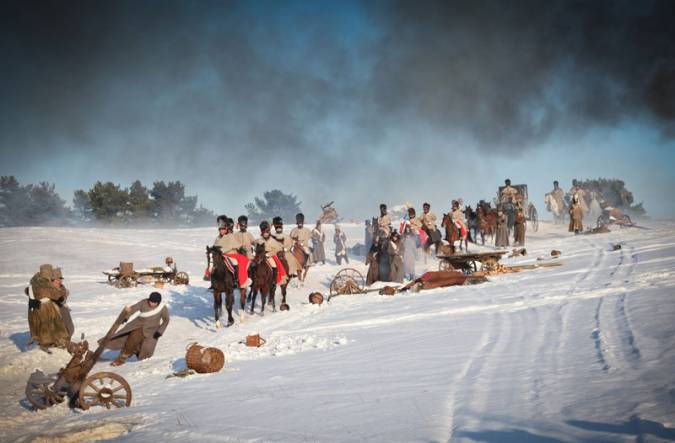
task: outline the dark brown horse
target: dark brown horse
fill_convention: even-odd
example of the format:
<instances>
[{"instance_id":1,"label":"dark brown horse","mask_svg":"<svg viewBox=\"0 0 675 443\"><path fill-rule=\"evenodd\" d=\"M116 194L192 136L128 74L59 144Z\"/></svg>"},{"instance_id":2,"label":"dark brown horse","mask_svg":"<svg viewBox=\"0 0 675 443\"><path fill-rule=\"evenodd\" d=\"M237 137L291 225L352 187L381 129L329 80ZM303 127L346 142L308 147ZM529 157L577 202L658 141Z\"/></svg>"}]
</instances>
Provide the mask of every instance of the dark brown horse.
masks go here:
<instances>
[{"instance_id":1,"label":"dark brown horse","mask_svg":"<svg viewBox=\"0 0 675 443\"><path fill-rule=\"evenodd\" d=\"M214 312L217 328L221 327L220 317L222 316L222 293L226 293L226 307L228 315L228 321L227 326L231 326L234 322L232 315L232 310L234 302L234 297L235 275L229 270L224 261L223 255L219 246L210 247L206 246L206 252L207 260L214 300Z\"/></svg>"},{"instance_id":2,"label":"dark brown horse","mask_svg":"<svg viewBox=\"0 0 675 443\"><path fill-rule=\"evenodd\" d=\"M264 315L265 304L268 298L272 306L273 311L276 311L274 293L272 289L274 285L273 275L273 271L267 260L264 244L257 244L255 254L251 265L254 269L252 277L252 284L250 293L251 303L249 312L253 315L257 294L261 293L261 315Z\"/></svg>"}]
</instances>

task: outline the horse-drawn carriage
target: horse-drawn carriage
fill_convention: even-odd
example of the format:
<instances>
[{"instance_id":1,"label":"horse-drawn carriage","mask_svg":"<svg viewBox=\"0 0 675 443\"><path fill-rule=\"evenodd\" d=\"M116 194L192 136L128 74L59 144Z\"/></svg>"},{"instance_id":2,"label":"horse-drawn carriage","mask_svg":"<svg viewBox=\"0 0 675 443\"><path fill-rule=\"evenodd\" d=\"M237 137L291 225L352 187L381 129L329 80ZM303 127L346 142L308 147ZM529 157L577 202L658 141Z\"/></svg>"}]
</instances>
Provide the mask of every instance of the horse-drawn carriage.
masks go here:
<instances>
[{"instance_id":1,"label":"horse-drawn carriage","mask_svg":"<svg viewBox=\"0 0 675 443\"><path fill-rule=\"evenodd\" d=\"M528 200L528 190L526 184L521 184L517 185L511 185L511 187L516 189L517 193L514 199L516 201L506 202L501 201L502 192L505 186L499 186L497 193L497 208L502 209L507 218L509 229L513 228L516 212L516 204L519 202L522 206L527 220L532 228L536 232L538 229L538 214L536 208L532 202Z\"/></svg>"},{"instance_id":2,"label":"horse-drawn carriage","mask_svg":"<svg viewBox=\"0 0 675 443\"><path fill-rule=\"evenodd\" d=\"M169 261L170 257L166 258L166 266L160 266L142 269L134 270L133 263L127 262L120 262L119 267L116 267L109 271L103 271L103 274L107 276L109 284L113 285L118 288L123 288L134 287L141 283L170 283L176 285L185 285L189 284L189 277L187 273L182 271L177 270L172 260Z\"/></svg>"},{"instance_id":3,"label":"horse-drawn carriage","mask_svg":"<svg viewBox=\"0 0 675 443\"><path fill-rule=\"evenodd\" d=\"M107 343L114 335L126 317L126 311L123 310L111 327L94 352L89 351L87 340L69 344L68 349L72 356L70 362L56 374L46 374L39 370L34 371L28 380L25 391L27 400L37 409L44 409L64 401L68 396L71 406L86 410L95 405L104 406L109 409L113 406L118 408L130 406L132 398L131 388L127 381L121 376L115 373L104 371L88 375L100 357Z\"/></svg>"}]
</instances>

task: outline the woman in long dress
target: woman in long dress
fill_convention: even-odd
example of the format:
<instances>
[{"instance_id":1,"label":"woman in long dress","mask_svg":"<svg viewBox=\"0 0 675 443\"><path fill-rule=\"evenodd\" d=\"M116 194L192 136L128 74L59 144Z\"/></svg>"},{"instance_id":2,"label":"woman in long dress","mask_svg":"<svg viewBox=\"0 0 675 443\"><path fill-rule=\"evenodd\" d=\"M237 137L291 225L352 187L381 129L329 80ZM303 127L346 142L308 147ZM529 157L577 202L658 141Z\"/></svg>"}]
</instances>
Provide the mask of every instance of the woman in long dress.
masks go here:
<instances>
[{"instance_id":1,"label":"woman in long dress","mask_svg":"<svg viewBox=\"0 0 675 443\"><path fill-rule=\"evenodd\" d=\"M505 247L509 246L509 232L507 224L507 219L502 210L499 210L497 218L497 227L495 239L495 247Z\"/></svg>"},{"instance_id":2,"label":"woman in long dress","mask_svg":"<svg viewBox=\"0 0 675 443\"><path fill-rule=\"evenodd\" d=\"M320 263L325 264L325 248L324 250L325 235L322 231L321 222L318 220L315 227L312 231L311 238L313 246L313 257L314 263Z\"/></svg>"}]
</instances>

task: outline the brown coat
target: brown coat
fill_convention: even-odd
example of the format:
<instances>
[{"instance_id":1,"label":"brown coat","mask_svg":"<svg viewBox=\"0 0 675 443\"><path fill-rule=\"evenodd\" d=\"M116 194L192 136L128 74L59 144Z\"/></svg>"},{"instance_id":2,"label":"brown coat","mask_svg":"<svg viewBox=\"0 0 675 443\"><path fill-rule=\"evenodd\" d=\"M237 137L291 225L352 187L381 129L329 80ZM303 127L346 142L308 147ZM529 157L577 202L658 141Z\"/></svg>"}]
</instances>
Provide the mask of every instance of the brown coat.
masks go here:
<instances>
[{"instance_id":1,"label":"brown coat","mask_svg":"<svg viewBox=\"0 0 675 443\"><path fill-rule=\"evenodd\" d=\"M42 277L37 272L30 281L30 285L34 298L41 301L41 305L38 309L28 310L28 320L31 339L39 343L39 345L44 347L55 346L63 346L70 341L73 332L69 309L64 306L59 306L57 302L63 304L68 296L68 291L65 287L59 288L54 287L50 281Z\"/></svg>"},{"instance_id":2,"label":"brown coat","mask_svg":"<svg viewBox=\"0 0 675 443\"><path fill-rule=\"evenodd\" d=\"M158 339L154 338L155 331L163 334L167 327L169 322L169 315L167 307L164 304L155 315L144 317L138 316L113 336L106 346L107 349L122 349L130 332L137 329L141 328L143 333L143 342L138 356L139 360L148 358L153 355ZM148 300L144 299L131 306L127 318L138 311L142 314L157 309L151 307Z\"/></svg>"},{"instance_id":3,"label":"brown coat","mask_svg":"<svg viewBox=\"0 0 675 443\"><path fill-rule=\"evenodd\" d=\"M419 220L423 226L430 231L434 231L437 230L437 216L431 212L423 213ZM411 221L411 226L413 226L412 219Z\"/></svg>"},{"instance_id":4,"label":"brown coat","mask_svg":"<svg viewBox=\"0 0 675 443\"><path fill-rule=\"evenodd\" d=\"M525 243L525 233L526 229L525 224L526 221L525 216L522 210L519 210L516 214L514 226L514 245L519 246L523 246Z\"/></svg>"},{"instance_id":5,"label":"brown coat","mask_svg":"<svg viewBox=\"0 0 675 443\"><path fill-rule=\"evenodd\" d=\"M273 233L270 238L278 244L284 252L284 256L288 264L288 275L297 275L299 267L300 267L298 262L294 255L290 251L293 243L290 237L284 234L279 234Z\"/></svg>"},{"instance_id":6,"label":"brown coat","mask_svg":"<svg viewBox=\"0 0 675 443\"><path fill-rule=\"evenodd\" d=\"M383 231L384 231L385 236L389 236L390 232L391 218L387 215L382 216L378 217L378 228Z\"/></svg>"},{"instance_id":7,"label":"brown coat","mask_svg":"<svg viewBox=\"0 0 675 443\"><path fill-rule=\"evenodd\" d=\"M228 233L223 236L218 236L214 241L214 246L220 246L223 254L234 252L239 252L237 251L240 246L240 244L232 233Z\"/></svg>"},{"instance_id":8,"label":"brown coat","mask_svg":"<svg viewBox=\"0 0 675 443\"><path fill-rule=\"evenodd\" d=\"M577 204L573 203L569 210L570 217L569 232L579 231L579 232L583 231L583 226L582 222L584 214L584 211L581 204Z\"/></svg>"},{"instance_id":9,"label":"brown coat","mask_svg":"<svg viewBox=\"0 0 675 443\"><path fill-rule=\"evenodd\" d=\"M389 256L390 270L389 277L389 281L398 282L403 282L404 276L403 251L403 243L400 239L397 241L389 240L387 246L387 253Z\"/></svg>"}]
</instances>

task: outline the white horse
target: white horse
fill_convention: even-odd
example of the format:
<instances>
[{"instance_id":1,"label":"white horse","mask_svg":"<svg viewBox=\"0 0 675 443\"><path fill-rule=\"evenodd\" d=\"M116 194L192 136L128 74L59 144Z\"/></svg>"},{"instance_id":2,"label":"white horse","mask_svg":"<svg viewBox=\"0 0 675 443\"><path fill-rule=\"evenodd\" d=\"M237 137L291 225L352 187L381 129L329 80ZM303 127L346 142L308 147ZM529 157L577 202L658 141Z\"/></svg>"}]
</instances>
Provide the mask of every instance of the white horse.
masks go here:
<instances>
[{"instance_id":1,"label":"white horse","mask_svg":"<svg viewBox=\"0 0 675 443\"><path fill-rule=\"evenodd\" d=\"M557 200L549 193L545 193L545 203L548 211L553 213L554 219L554 223L557 224L564 223L565 213L565 209L564 205L561 206Z\"/></svg>"},{"instance_id":2,"label":"white horse","mask_svg":"<svg viewBox=\"0 0 675 443\"><path fill-rule=\"evenodd\" d=\"M603 212L602 208L599 202L597 192L591 192L591 200L589 205L588 222L590 226L595 226L598 219Z\"/></svg>"}]
</instances>

